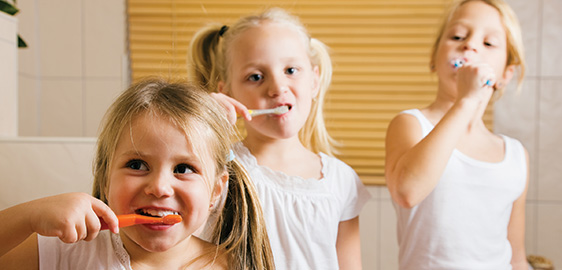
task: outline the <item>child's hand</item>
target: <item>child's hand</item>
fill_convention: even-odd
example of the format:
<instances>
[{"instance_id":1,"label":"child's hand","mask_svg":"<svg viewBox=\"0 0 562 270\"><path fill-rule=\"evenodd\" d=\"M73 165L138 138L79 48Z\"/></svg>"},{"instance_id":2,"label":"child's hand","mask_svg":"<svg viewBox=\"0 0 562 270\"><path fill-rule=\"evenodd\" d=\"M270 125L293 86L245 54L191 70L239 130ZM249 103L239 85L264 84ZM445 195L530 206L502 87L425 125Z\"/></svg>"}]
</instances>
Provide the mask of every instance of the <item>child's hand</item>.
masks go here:
<instances>
[{"instance_id":1,"label":"child's hand","mask_svg":"<svg viewBox=\"0 0 562 270\"><path fill-rule=\"evenodd\" d=\"M227 118L231 124L235 124L238 116L239 115L245 118L246 120L250 121L252 117L249 113L247 108L243 104L236 100L224 94L220 93L211 93L211 96L221 104L227 111Z\"/></svg>"},{"instance_id":2,"label":"child's hand","mask_svg":"<svg viewBox=\"0 0 562 270\"><path fill-rule=\"evenodd\" d=\"M467 63L458 69L457 74L457 82L458 100L466 98L474 99L479 103L485 103L487 104L493 92L493 86L495 83L496 78L493 69L488 64L482 63Z\"/></svg>"},{"instance_id":3,"label":"child's hand","mask_svg":"<svg viewBox=\"0 0 562 270\"><path fill-rule=\"evenodd\" d=\"M101 226L100 217L109 225L109 229L114 233L118 233L118 220L114 212L103 202L85 193L68 193L60 195L44 198L30 202L31 209L29 219L32 230L37 233L44 236L54 236L59 238L66 243L73 243L82 240L88 241L94 239L99 232Z\"/></svg>"}]
</instances>

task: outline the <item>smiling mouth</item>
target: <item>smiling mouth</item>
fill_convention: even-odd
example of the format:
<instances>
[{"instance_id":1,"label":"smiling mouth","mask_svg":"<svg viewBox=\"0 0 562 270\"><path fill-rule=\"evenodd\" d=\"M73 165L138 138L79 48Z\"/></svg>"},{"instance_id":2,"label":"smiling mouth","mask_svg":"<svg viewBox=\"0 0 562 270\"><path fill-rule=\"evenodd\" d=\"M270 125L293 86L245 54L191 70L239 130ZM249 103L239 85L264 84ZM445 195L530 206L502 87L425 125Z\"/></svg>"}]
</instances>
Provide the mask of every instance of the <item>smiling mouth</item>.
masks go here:
<instances>
[{"instance_id":1,"label":"smiling mouth","mask_svg":"<svg viewBox=\"0 0 562 270\"><path fill-rule=\"evenodd\" d=\"M167 210L149 209L138 209L134 211L136 212L135 213L140 215L152 217L163 217L169 215L179 215L179 212Z\"/></svg>"}]
</instances>

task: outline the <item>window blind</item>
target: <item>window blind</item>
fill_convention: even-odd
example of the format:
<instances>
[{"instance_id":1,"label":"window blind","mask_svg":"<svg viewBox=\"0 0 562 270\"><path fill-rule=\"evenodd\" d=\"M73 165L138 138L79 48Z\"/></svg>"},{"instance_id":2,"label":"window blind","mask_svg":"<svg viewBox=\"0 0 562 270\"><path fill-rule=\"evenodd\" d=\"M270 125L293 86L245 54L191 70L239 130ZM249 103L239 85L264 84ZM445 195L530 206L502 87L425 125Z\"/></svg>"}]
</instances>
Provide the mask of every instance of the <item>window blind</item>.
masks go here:
<instances>
[{"instance_id":1,"label":"window blind","mask_svg":"<svg viewBox=\"0 0 562 270\"><path fill-rule=\"evenodd\" d=\"M429 72L429 53L443 13L450 0L299 0L295 1L277 0L268 1L246 0L231 1L227 0L207 0L203 1L183 0L128 0L128 34L132 77L133 81L145 76L156 75L172 78L187 78L186 53L191 38L196 31L208 23L232 24L241 16L258 13L269 7L281 7L300 17L312 36L322 41L330 47L334 68L332 84L327 96L325 111L327 126L330 133L341 145L338 157L355 169L365 184L384 184L384 141L387 125L396 114L405 109L425 107L434 99L437 77ZM490 105L484 117L487 127L492 127L492 113Z\"/></svg>"}]
</instances>

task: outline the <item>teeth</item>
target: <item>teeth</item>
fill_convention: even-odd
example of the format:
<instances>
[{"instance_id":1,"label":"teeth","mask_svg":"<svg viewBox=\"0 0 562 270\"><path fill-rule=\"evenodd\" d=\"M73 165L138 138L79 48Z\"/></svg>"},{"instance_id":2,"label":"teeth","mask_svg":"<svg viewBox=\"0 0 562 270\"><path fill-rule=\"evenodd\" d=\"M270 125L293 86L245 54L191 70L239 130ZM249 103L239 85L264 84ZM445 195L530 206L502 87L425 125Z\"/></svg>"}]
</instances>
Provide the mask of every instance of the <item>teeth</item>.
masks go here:
<instances>
[{"instance_id":1,"label":"teeth","mask_svg":"<svg viewBox=\"0 0 562 270\"><path fill-rule=\"evenodd\" d=\"M143 214L153 216L161 217L169 215L177 215L180 213L173 211L166 210L148 209L140 209L137 211L141 214Z\"/></svg>"}]
</instances>

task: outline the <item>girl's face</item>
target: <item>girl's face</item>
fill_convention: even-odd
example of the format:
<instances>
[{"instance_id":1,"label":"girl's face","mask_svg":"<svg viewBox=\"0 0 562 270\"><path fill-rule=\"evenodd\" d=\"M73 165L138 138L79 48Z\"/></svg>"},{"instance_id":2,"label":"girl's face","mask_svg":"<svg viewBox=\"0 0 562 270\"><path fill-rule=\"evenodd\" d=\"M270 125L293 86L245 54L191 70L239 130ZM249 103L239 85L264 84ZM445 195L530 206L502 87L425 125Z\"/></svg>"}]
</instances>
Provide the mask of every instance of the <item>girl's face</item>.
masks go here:
<instances>
[{"instance_id":1,"label":"girl's face","mask_svg":"<svg viewBox=\"0 0 562 270\"><path fill-rule=\"evenodd\" d=\"M227 178L226 173L217 177L215 170L215 164L210 151L201 146L201 151L195 152L191 145L204 145L207 140L196 133L189 139L184 132L160 116L145 113L133 119L130 129L125 128L119 139L110 170L108 192L108 204L116 214L138 214L152 216L162 216L170 214L178 214L183 218L182 222L172 225L136 225L119 229L122 239L129 253L165 251L173 247L186 245L191 234L203 224L209 215L209 206L213 196L210 183L224 183ZM193 129L206 128L197 122L192 121ZM222 185L218 184L213 194L220 194Z\"/></svg>"},{"instance_id":2,"label":"girl's face","mask_svg":"<svg viewBox=\"0 0 562 270\"><path fill-rule=\"evenodd\" d=\"M501 20L499 12L493 7L481 1L469 1L458 8L446 26L440 41L435 58L433 63L441 84L446 84L447 88L452 88L456 83L456 69L451 63L456 59L461 59L467 63L484 63L490 66L493 70L498 81L505 83L510 79L513 71L512 69L506 69L507 53L507 48L506 33Z\"/></svg>"},{"instance_id":3,"label":"girl's face","mask_svg":"<svg viewBox=\"0 0 562 270\"><path fill-rule=\"evenodd\" d=\"M249 135L256 134L270 138L283 139L294 137L303 126L310 112L312 100L318 92L318 68L312 65L307 52L307 48L300 33L292 27L278 23L266 22L260 26L247 29L241 33L232 43L229 49L230 65L228 70L230 80L229 89L224 89L224 84L220 84L221 91L228 94L242 103L250 109L268 109L284 105L288 105L290 109L287 113L280 115L264 115L255 117L245 125Z\"/></svg>"}]
</instances>

